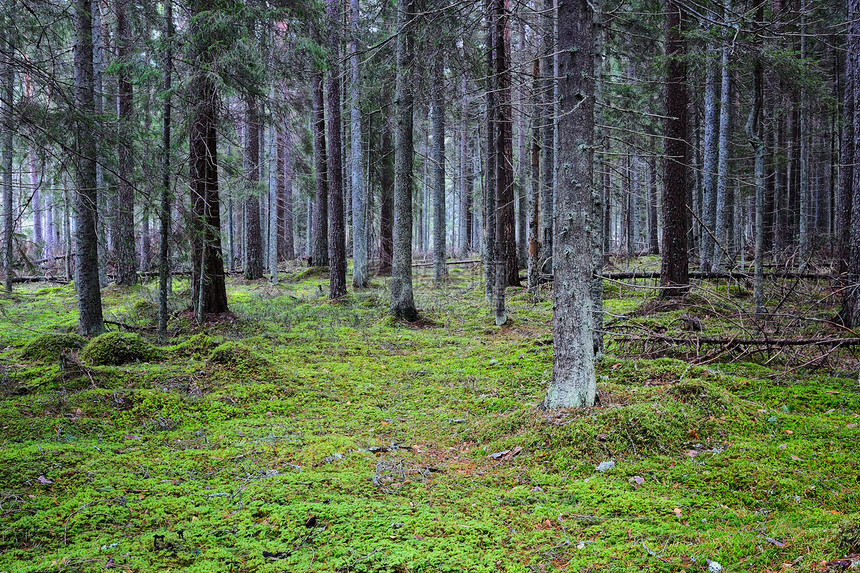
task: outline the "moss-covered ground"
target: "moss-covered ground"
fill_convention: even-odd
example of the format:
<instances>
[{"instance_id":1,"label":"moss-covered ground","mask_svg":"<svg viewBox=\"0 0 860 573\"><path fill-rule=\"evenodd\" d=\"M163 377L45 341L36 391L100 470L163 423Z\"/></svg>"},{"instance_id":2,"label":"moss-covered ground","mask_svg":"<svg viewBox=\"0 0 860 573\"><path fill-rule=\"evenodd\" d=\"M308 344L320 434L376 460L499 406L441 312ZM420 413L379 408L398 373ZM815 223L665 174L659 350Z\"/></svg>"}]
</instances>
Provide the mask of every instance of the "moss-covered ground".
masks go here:
<instances>
[{"instance_id":1,"label":"moss-covered ground","mask_svg":"<svg viewBox=\"0 0 860 573\"><path fill-rule=\"evenodd\" d=\"M73 332L77 316L73 287L24 287L0 304L0 571L150 571L289 572L708 571L709 560L729 571L810 571L855 549L860 492L860 387L850 355L845 354L838 369L793 368L781 360L749 355L748 362L699 361L681 353L642 360L633 348L607 339L607 357L597 368L601 406L581 411L544 412L538 408L551 372L551 303L514 288L509 291L510 324L496 328L482 294L479 270L454 271L450 283L436 290L424 276L416 280L416 301L423 319L413 326L390 321L384 280L334 303L325 300L326 280L314 273L292 274L279 285L229 281L230 315L200 327L184 312L188 284L176 280L171 346L154 349L152 304L157 283L104 290L106 318L134 327L136 333L86 351L78 338L41 335ZM607 283L606 321L636 331L673 332L684 309L656 305L650 291ZM705 311L721 298L701 295L690 303L714 333L730 331L733 319ZM750 303L730 287L725 285L725 298ZM595 469L601 462L615 462L607 472Z\"/></svg>"}]
</instances>

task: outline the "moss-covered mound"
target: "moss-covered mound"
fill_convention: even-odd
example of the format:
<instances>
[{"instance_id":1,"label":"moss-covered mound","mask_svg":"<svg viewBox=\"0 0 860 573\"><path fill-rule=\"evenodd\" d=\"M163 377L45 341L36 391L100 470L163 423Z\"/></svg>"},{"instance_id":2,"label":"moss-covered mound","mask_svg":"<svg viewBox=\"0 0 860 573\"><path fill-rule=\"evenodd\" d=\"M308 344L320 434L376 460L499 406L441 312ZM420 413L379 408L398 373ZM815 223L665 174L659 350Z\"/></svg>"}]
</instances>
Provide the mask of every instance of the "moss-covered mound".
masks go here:
<instances>
[{"instance_id":1,"label":"moss-covered mound","mask_svg":"<svg viewBox=\"0 0 860 573\"><path fill-rule=\"evenodd\" d=\"M210 363L223 366L236 367L245 367L253 369L265 368L271 364L265 357L259 355L243 344L232 341L228 341L216 347L212 352L209 359Z\"/></svg>"},{"instance_id":2,"label":"moss-covered mound","mask_svg":"<svg viewBox=\"0 0 860 573\"><path fill-rule=\"evenodd\" d=\"M847 554L852 554L860 552L860 513L855 513L848 516L840 523L837 535L837 545L839 549Z\"/></svg>"},{"instance_id":3,"label":"moss-covered mound","mask_svg":"<svg viewBox=\"0 0 860 573\"><path fill-rule=\"evenodd\" d=\"M87 342L86 339L76 334L58 333L44 333L29 341L25 346L22 353L22 357L29 360L49 362L58 360L62 354L70 350L83 349Z\"/></svg>"},{"instance_id":4,"label":"moss-covered mound","mask_svg":"<svg viewBox=\"0 0 860 573\"><path fill-rule=\"evenodd\" d=\"M180 356L185 356L196 359L202 359L209 356L212 351L219 346L217 339L211 337L204 333L200 333L192 336L186 340L166 349L173 354Z\"/></svg>"},{"instance_id":5,"label":"moss-covered mound","mask_svg":"<svg viewBox=\"0 0 860 573\"><path fill-rule=\"evenodd\" d=\"M148 362L158 360L161 356L161 351L139 335L135 333L110 332L100 335L92 340L81 355L84 360L94 365L119 365L137 362Z\"/></svg>"}]
</instances>

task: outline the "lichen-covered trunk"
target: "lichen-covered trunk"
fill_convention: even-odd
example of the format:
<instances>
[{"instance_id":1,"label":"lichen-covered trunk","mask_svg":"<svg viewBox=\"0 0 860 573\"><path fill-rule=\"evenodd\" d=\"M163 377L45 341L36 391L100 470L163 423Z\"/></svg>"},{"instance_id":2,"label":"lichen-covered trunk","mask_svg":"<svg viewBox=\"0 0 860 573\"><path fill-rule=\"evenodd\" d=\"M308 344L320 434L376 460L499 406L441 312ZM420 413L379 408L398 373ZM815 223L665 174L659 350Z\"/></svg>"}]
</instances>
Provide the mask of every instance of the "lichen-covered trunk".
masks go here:
<instances>
[{"instance_id":1,"label":"lichen-covered trunk","mask_svg":"<svg viewBox=\"0 0 860 573\"><path fill-rule=\"evenodd\" d=\"M594 89L592 47L593 35L593 13L588 0L569 0L559 4L558 13L559 118L558 123L558 163L559 167L554 228L556 232L553 251L554 296L553 307L553 373L544 404L549 409L593 406L596 396L593 337L592 276L593 176Z\"/></svg>"},{"instance_id":2,"label":"lichen-covered trunk","mask_svg":"<svg viewBox=\"0 0 860 573\"><path fill-rule=\"evenodd\" d=\"M860 327L860 169L854 168L853 173L853 188L851 200L850 235L847 290L843 302L843 307L840 314L844 325L850 328ZM852 86L854 94L853 113L852 119L854 134L860 134L860 92L857 88L857 83L860 76L860 0L848 0L848 67L853 78ZM853 164L857 165L860 161L860 146L855 143L854 148Z\"/></svg>"},{"instance_id":3,"label":"lichen-covered trunk","mask_svg":"<svg viewBox=\"0 0 860 573\"><path fill-rule=\"evenodd\" d=\"M717 200L717 175L719 130L718 121L718 85L717 80L719 64L713 52L716 45L710 40L707 45L705 76L703 158L701 217L703 228L700 250L700 269L710 269L713 263L715 240L715 231Z\"/></svg>"},{"instance_id":4,"label":"lichen-covered trunk","mask_svg":"<svg viewBox=\"0 0 860 573\"><path fill-rule=\"evenodd\" d=\"M542 101L540 121L542 132L541 197L540 201L542 238L540 258L541 272L552 274L554 200L555 128L554 99L555 75L553 54L555 50L554 30L555 10L553 0L545 0L542 18L542 36L543 54L540 60Z\"/></svg>"},{"instance_id":5,"label":"lichen-covered trunk","mask_svg":"<svg viewBox=\"0 0 860 573\"><path fill-rule=\"evenodd\" d=\"M329 298L333 300L343 297L347 293L346 280L346 222L344 212L343 167L342 160L343 156L341 124L341 84L339 59L340 49L340 0L326 0L327 12L327 24L329 31L327 46L328 50L327 96L326 100L328 153L328 163L329 203L328 207L329 219L329 263L330 269Z\"/></svg>"},{"instance_id":6,"label":"lichen-covered trunk","mask_svg":"<svg viewBox=\"0 0 860 573\"><path fill-rule=\"evenodd\" d=\"M462 76L461 89L461 119L460 142L460 158L461 202L462 206L461 213L460 229L462 237L461 244L463 255L465 255L473 250L473 227L472 198L473 190L472 161L469 146L469 115L468 82L465 71Z\"/></svg>"},{"instance_id":7,"label":"lichen-covered trunk","mask_svg":"<svg viewBox=\"0 0 860 573\"><path fill-rule=\"evenodd\" d=\"M357 288L367 287L369 278L368 253L367 195L364 184L364 172L362 166L362 144L360 98L360 74L358 48L359 22L359 0L350 0L350 20L351 40L349 49L350 53L350 113L351 153L350 172L351 176L353 233L352 237L353 249L353 286Z\"/></svg>"},{"instance_id":8,"label":"lichen-covered trunk","mask_svg":"<svg viewBox=\"0 0 860 573\"><path fill-rule=\"evenodd\" d=\"M675 0L666 0L667 17L666 32L666 53L668 58L666 82L666 104L664 176L661 282L661 297L683 296L689 289L686 201L687 191L687 101L685 53L687 47L682 35L682 6Z\"/></svg>"},{"instance_id":9,"label":"lichen-covered trunk","mask_svg":"<svg viewBox=\"0 0 860 573\"><path fill-rule=\"evenodd\" d=\"M839 161L840 167L838 185L838 211L837 218L838 246L837 250L838 262L838 270L840 274L847 272L850 256L851 234L852 196L854 190L853 185L853 178L855 143L855 136L853 128L854 98L856 80L851 62L851 54L845 54L845 77L843 99L842 130Z\"/></svg>"},{"instance_id":10,"label":"lichen-covered trunk","mask_svg":"<svg viewBox=\"0 0 860 573\"><path fill-rule=\"evenodd\" d=\"M413 297L412 272L412 194L413 172L413 102L414 16L416 5L415 0L400 0L398 4L397 27L400 32L397 36L395 106L396 123L395 140L395 162L393 208L393 245L390 312L394 317L413 322L418 316Z\"/></svg>"},{"instance_id":11,"label":"lichen-covered trunk","mask_svg":"<svg viewBox=\"0 0 860 573\"><path fill-rule=\"evenodd\" d=\"M534 120L531 139L531 170L530 179L531 183L528 196L528 229L527 288L529 292L536 293L540 282L540 270L539 255L540 251L539 206L540 184L540 142L541 130L540 121ZM533 64L532 81L532 103L531 108L537 118L540 102L538 96L538 88L540 79L539 62L536 58Z\"/></svg>"},{"instance_id":12,"label":"lichen-covered trunk","mask_svg":"<svg viewBox=\"0 0 860 573\"><path fill-rule=\"evenodd\" d=\"M658 196L657 173L656 157L652 154L649 158L649 191L648 198L649 220L649 227L648 231L649 235L649 254L659 254L658 213Z\"/></svg>"},{"instance_id":13,"label":"lichen-covered trunk","mask_svg":"<svg viewBox=\"0 0 860 573\"><path fill-rule=\"evenodd\" d=\"M280 199L278 205L279 251L280 260L292 260L296 258L296 254L294 228L295 224L293 182L293 150L291 144L291 132L289 120L286 120L284 131L278 134L278 195Z\"/></svg>"},{"instance_id":14,"label":"lichen-covered trunk","mask_svg":"<svg viewBox=\"0 0 860 573\"><path fill-rule=\"evenodd\" d=\"M483 219L484 241L484 265L485 297L488 303L492 304L495 300L496 280L496 242L497 238L496 225L497 214L496 203L496 155L495 151L496 144L495 139L496 107L495 73L488 73L486 80L486 115L485 119L486 155L486 167L484 171L484 208ZM486 0L485 6L486 12L486 46L487 68L488 72L494 71L495 51L494 0Z\"/></svg>"},{"instance_id":15,"label":"lichen-covered trunk","mask_svg":"<svg viewBox=\"0 0 860 573\"><path fill-rule=\"evenodd\" d=\"M497 153L496 166L496 178L497 216L501 224L497 224L497 241L500 245L498 253L497 264L503 259L504 263L496 270L504 272L504 286L519 286L519 268L517 258L515 202L515 191L513 167L513 121L511 91L511 75L510 0L495 0L496 11L495 58L495 69L497 94L496 141ZM499 300L503 301L504 293L497 292L497 323L499 319Z\"/></svg>"}]
</instances>

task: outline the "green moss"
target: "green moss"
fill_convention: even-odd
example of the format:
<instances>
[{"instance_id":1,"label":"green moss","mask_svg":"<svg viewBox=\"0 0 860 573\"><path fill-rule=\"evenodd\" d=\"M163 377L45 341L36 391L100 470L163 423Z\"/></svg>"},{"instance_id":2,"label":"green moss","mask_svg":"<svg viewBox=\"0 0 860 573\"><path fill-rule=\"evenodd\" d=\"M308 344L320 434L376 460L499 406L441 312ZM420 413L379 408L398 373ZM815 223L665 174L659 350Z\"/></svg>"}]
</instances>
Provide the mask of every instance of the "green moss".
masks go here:
<instances>
[{"instance_id":1,"label":"green moss","mask_svg":"<svg viewBox=\"0 0 860 573\"><path fill-rule=\"evenodd\" d=\"M229 341L220 345L213 349L209 358L210 363L223 366L234 367L263 368L270 365L270 361L260 355L241 343L233 341Z\"/></svg>"},{"instance_id":2,"label":"green moss","mask_svg":"<svg viewBox=\"0 0 860 573\"><path fill-rule=\"evenodd\" d=\"M44 333L30 340L25 346L22 352L22 358L30 360L48 362L56 361L65 353L71 350L78 350L84 348L88 340L78 335L70 333Z\"/></svg>"},{"instance_id":3,"label":"green moss","mask_svg":"<svg viewBox=\"0 0 860 573\"><path fill-rule=\"evenodd\" d=\"M92 365L120 365L138 362L149 362L159 360L162 355L161 351L139 335L134 333L109 332L94 338L83 351L81 358Z\"/></svg>"},{"instance_id":4,"label":"green moss","mask_svg":"<svg viewBox=\"0 0 860 573\"><path fill-rule=\"evenodd\" d=\"M846 554L853 554L860 553L860 513L854 513L846 517L840 524L837 533L837 548Z\"/></svg>"},{"instance_id":5,"label":"green moss","mask_svg":"<svg viewBox=\"0 0 860 573\"><path fill-rule=\"evenodd\" d=\"M330 270L328 266L314 266L298 272L293 275L293 280L298 281L302 281L315 278L328 278Z\"/></svg>"},{"instance_id":6,"label":"green moss","mask_svg":"<svg viewBox=\"0 0 860 573\"><path fill-rule=\"evenodd\" d=\"M179 343L165 348L165 351L172 353L173 355L193 358L198 360L208 357L212 351L219 345L219 342L214 338L204 333L198 333Z\"/></svg>"}]
</instances>

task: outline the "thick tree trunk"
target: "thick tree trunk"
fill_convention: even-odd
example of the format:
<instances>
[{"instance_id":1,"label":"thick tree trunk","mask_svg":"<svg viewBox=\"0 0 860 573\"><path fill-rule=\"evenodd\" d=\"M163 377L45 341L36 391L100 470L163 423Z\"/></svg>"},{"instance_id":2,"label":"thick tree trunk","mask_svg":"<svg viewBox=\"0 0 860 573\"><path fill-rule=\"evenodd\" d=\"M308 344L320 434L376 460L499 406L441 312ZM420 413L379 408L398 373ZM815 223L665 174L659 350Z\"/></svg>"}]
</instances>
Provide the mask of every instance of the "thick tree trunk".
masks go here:
<instances>
[{"instance_id":1,"label":"thick tree trunk","mask_svg":"<svg viewBox=\"0 0 860 573\"><path fill-rule=\"evenodd\" d=\"M732 73L729 58L731 49L728 45L728 39L724 39L724 43L720 55L720 118L719 153L717 160L717 195L714 216L714 233L716 237L714 252L711 268L716 272L723 268L723 262L730 263L729 256L731 249L728 242L730 236L731 220L730 210L732 209L731 194L729 187L729 159L731 152L732 120ZM726 0L724 7L726 16L731 9L731 3Z\"/></svg>"},{"instance_id":2,"label":"thick tree trunk","mask_svg":"<svg viewBox=\"0 0 860 573\"><path fill-rule=\"evenodd\" d=\"M540 101L538 95L538 90L540 78L539 62L536 58L533 64L531 108L535 118L530 140L531 144L531 167L530 179L531 183L528 196L528 230L527 287L529 292L536 293L539 285L540 270L539 255L540 251L539 206L540 184L540 146L541 128L539 118L539 111Z\"/></svg>"},{"instance_id":3,"label":"thick tree trunk","mask_svg":"<svg viewBox=\"0 0 860 573\"><path fill-rule=\"evenodd\" d=\"M395 100L397 128L395 134L395 172L393 206L393 249L390 312L397 318L414 322L419 316L413 300L412 275L412 212L413 152L413 99L414 19L416 0L400 0L398 4L397 28L400 32L397 37L396 60L396 79Z\"/></svg>"},{"instance_id":4,"label":"thick tree trunk","mask_svg":"<svg viewBox=\"0 0 860 573\"><path fill-rule=\"evenodd\" d=\"M165 3L165 41L166 49L164 57L164 90L165 96L164 103L162 129L161 170L161 190L159 215L160 221L159 283L158 341L162 344L167 343L168 303L168 285L170 278L169 248L170 236L171 190L170 182L171 144L172 81L173 61L172 45L173 37L173 24L172 1L168 0Z\"/></svg>"},{"instance_id":5,"label":"thick tree trunk","mask_svg":"<svg viewBox=\"0 0 860 573\"><path fill-rule=\"evenodd\" d=\"M755 235L754 244L755 257L754 262L754 300L757 314L765 314L763 287L764 226L763 225L764 195L764 164L765 146L761 134L761 115L763 99L763 76L762 65L760 61L754 63L753 105L745 127L747 138L753 148L755 156L755 163L754 172L755 180L754 217L755 221L754 230ZM760 4L757 13L757 20L759 25L763 25L763 4Z\"/></svg>"},{"instance_id":6,"label":"thick tree trunk","mask_svg":"<svg viewBox=\"0 0 860 573\"><path fill-rule=\"evenodd\" d=\"M119 175L116 220L116 284L121 285L131 285L137 282L136 244L134 234L134 188L132 180L134 171L133 145L134 131L133 89L131 81L131 34L128 9L128 0L116 0L115 5L117 21L118 62L120 67L118 82L118 114L119 138L117 170Z\"/></svg>"},{"instance_id":7,"label":"thick tree trunk","mask_svg":"<svg viewBox=\"0 0 860 573\"><path fill-rule=\"evenodd\" d=\"M367 287L369 278L368 261L368 243L367 202L362 163L362 144L360 100L360 75L358 50L359 20L359 0L350 0L350 18L351 40L349 49L351 78L350 87L351 175L353 223L353 286L357 288Z\"/></svg>"},{"instance_id":8,"label":"thick tree trunk","mask_svg":"<svg viewBox=\"0 0 860 573\"><path fill-rule=\"evenodd\" d=\"M340 0L326 0L327 10L327 24L329 28L328 43L327 105L328 167L329 197L329 253L330 273L329 298L333 300L343 297L347 293L346 280L347 261L346 256L346 231L345 227L342 160L343 154L341 124L341 88L339 59L340 47Z\"/></svg>"},{"instance_id":9,"label":"thick tree trunk","mask_svg":"<svg viewBox=\"0 0 860 573\"><path fill-rule=\"evenodd\" d=\"M669 60L667 66L666 91L665 153L664 166L663 223L661 277L662 297L683 296L689 289L688 266L686 201L687 191L687 145L686 141L687 115L686 66L685 62L686 44L682 36L682 7L674 0L666 0L667 17L666 34L666 52Z\"/></svg>"},{"instance_id":10,"label":"thick tree trunk","mask_svg":"<svg viewBox=\"0 0 860 573\"><path fill-rule=\"evenodd\" d=\"M559 87L558 153L559 165L556 214L554 225L557 232L554 247L553 375L544 404L549 409L593 406L596 398L591 288L593 264L591 230L592 222L594 95L592 45L593 39L593 14L588 0L568 0L560 4L558 9Z\"/></svg>"},{"instance_id":11,"label":"thick tree trunk","mask_svg":"<svg viewBox=\"0 0 860 573\"><path fill-rule=\"evenodd\" d=\"M316 188L315 207L313 211L313 240L311 260L313 266L323 267L329 265L328 242L328 168L324 103L322 72L315 72L312 76L313 106L314 120L313 132L314 148L314 160L316 175Z\"/></svg>"},{"instance_id":12,"label":"thick tree trunk","mask_svg":"<svg viewBox=\"0 0 860 573\"><path fill-rule=\"evenodd\" d=\"M473 227L472 198L473 192L472 159L469 147L469 107L467 78L465 72L462 77L461 100L460 160L461 196L462 207L461 214L462 251L464 256L473 251Z\"/></svg>"},{"instance_id":13,"label":"thick tree trunk","mask_svg":"<svg viewBox=\"0 0 860 573\"><path fill-rule=\"evenodd\" d=\"M497 84L497 132L496 136L497 156L496 164L497 216L501 218L501 225L497 225L497 241L502 245L498 255L504 260L504 286L519 286L519 267L517 259L515 199L513 148L513 122L511 92L511 73L510 0L495 0L496 6L495 68ZM497 297L504 296L497 292Z\"/></svg>"},{"instance_id":14,"label":"thick tree trunk","mask_svg":"<svg viewBox=\"0 0 860 573\"><path fill-rule=\"evenodd\" d=\"M541 193L541 227L542 235L540 259L542 273L552 273L554 203L555 137L554 101L555 75L553 54L555 50L554 28L555 14L554 0L545 0L542 17L542 34L543 54L540 60L542 82L541 88L543 104L540 119L542 134Z\"/></svg>"},{"instance_id":15,"label":"thick tree trunk","mask_svg":"<svg viewBox=\"0 0 860 573\"><path fill-rule=\"evenodd\" d=\"M850 61L852 56L846 53L845 60L845 80L843 90L842 136L840 146L840 166L838 188L838 220L836 225L838 232L838 273L847 272L850 257L852 204L854 159L855 153L855 137L853 126L855 82L854 71Z\"/></svg>"},{"instance_id":16,"label":"thick tree trunk","mask_svg":"<svg viewBox=\"0 0 860 573\"><path fill-rule=\"evenodd\" d=\"M488 303L493 304L495 300L496 280L496 242L498 238L496 230L496 220L498 215L496 205L496 144L495 140L496 110L496 88L495 73L489 73L486 82L486 116L485 126L486 148L486 164L484 180L484 207L483 211L484 243L484 263L485 297ZM495 50L494 0L486 0L485 6L486 32L486 46L487 68L488 72L494 72Z\"/></svg>"},{"instance_id":17,"label":"thick tree trunk","mask_svg":"<svg viewBox=\"0 0 860 573\"><path fill-rule=\"evenodd\" d=\"M392 143L391 128L391 122L383 118L381 142L381 159L380 182L381 191L380 214L380 253L379 274L385 276L390 275L392 270L394 201L394 165L395 155Z\"/></svg>"},{"instance_id":18,"label":"thick tree trunk","mask_svg":"<svg viewBox=\"0 0 860 573\"><path fill-rule=\"evenodd\" d=\"M704 130L701 217L703 225L700 252L700 269L711 269L715 252L715 232L717 201L717 192L718 138L719 134L718 115L718 88L717 79L719 63L715 55L715 44L709 41L707 45L704 102Z\"/></svg>"},{"instance_id":19,"label":"thick tree trunk","mask_svg":"<svg viewBox=\"0 0 860 573\"><path fill-rule=\"evenodd\" d=\"M263 242L260 215L260 126L256 97L249 95L247 103L245 130L244 168L246 184L245 215L246 238L245 245L245 277L248 281L263 278Z\"/></svg>"},{"instance_id":20,"label":"thick tree trunk","mask_svg":"<svg viewBox=\"0 0 860 573\"><path fill-rule=\"evenodd\" d=\"M74 57L75 70L76 142L76 203L77 218L75 251L76 255L75 280L78 295L79 325L80 333L85 336L100 334L104 329L98 267L98 243L96 231L98 196L96 181L96 157L95 139L92 135L89 127L95 112L93 73L92 0L75 0L75 19L76 41ZM11 254L7 249L7 263L11 263ZM4 158L8 163L6 167L11 169L11 159ZM11 213L11 200L7 205Z\"/></svg>"},{"instance_id":21,"label":"thick tree trunk","mask_svg":"<svg viewBox=\"0 0 860 573\"><path fill-rule=\"evenodd\" d=\"M799 271L803 272L807 265L813 248L810 230L810 205L811 201L810 192L809 172L812 167L809 161L809 147L807 91L804 84L801 84L799 118L799 169L800 173L799 200L800 204L799 215ZM800 7L800 41L801 45L800 52L801 61L805 63L807 56L806 25L806 19L807 4L806 0L801 0Z\"/></svg>"},{"instance_id":22,"label":"thick tree trunk","mask_svg":"<svg viewBox=\"0 0 860 573\"><path fill-rule=\"evenodd\" d=\"M853 184L850 226L850 250L848 266L848 283L841 313L843 324L850 328L857 328L860 324L860 169L854 168L853 173ZM855 135L860 133L860 90L857 89L860 76L860 0L848 0L848 60L847 67L852 78L852 89L854 98L853 107L853 128ZM853 161L854 165L860 164L860 147L855 140Z\"/></svg>"},{"instance_id":23,"label":"thick tree trunk","mask_svg":"<svg viewBox=\"0 0 860 573\"><path fill-rule=\"evenodd\" d=\"M189 139L189 182L192 198L192 302L198 321L202 322L206 314L228 312L225 279L221 249L220 216L217 163L217 90L205 73L201 73L193 80L190 102L194 102L190 116ZM247 210L256 212L259 231L259 207ZM262 267L261 257L257 264Z\"/></svg>"},{"instance_id":24,"label":"thick tree trunk","mask_svg":"<svg viewBox=\"0 0 860 573\"><path fill-rule=\"evenodd\" d=\"M104 287L108 285L107 264L109 252L109 232L112 225L106 216L108 197L113 191L109 192L106 185L104 169L103 146L100 138L96 138L95 144L97 157L96 164L96 183L99 202L96 214L96 224L98 241L99 275L100 286ZM101 14L100 3L96 3L92 11L93 55L95 113L100 119L103 115L105 102L107 98L103 85L104 59L104 47L107 28L103 24Z\"/></svg>"},{"instance_id":25,"label":"thick tree trunk","mask_svg":"<svg viewBox=\"0 0 860 573\"><path fill-rule=\"evenodd\" d=\"M433 169L434 223L434 281L438 285L447 277L446 252L446 243L445 160L445 128L444 67L445 63L442 43L438 41L433 70L431 123L433 142Z\"/></svg>"},{"instance_id":26,"label":"thick tree trunk","mask_svg":"<svg viewBox=\"0 0 860 573\"><path fill-rule=\"evenodd\" d=\"M278 148L279 129L273 121L267 131L268 137L268 192L267 196L268 202L268 247L267 251L268 257L268 268L270 275L270 284L278 284L279 241L282 228L279 224L278 213L278 208L282 198L279 183L283 176L283 170L279 169Z\"/></svg>"}]
</instances>

